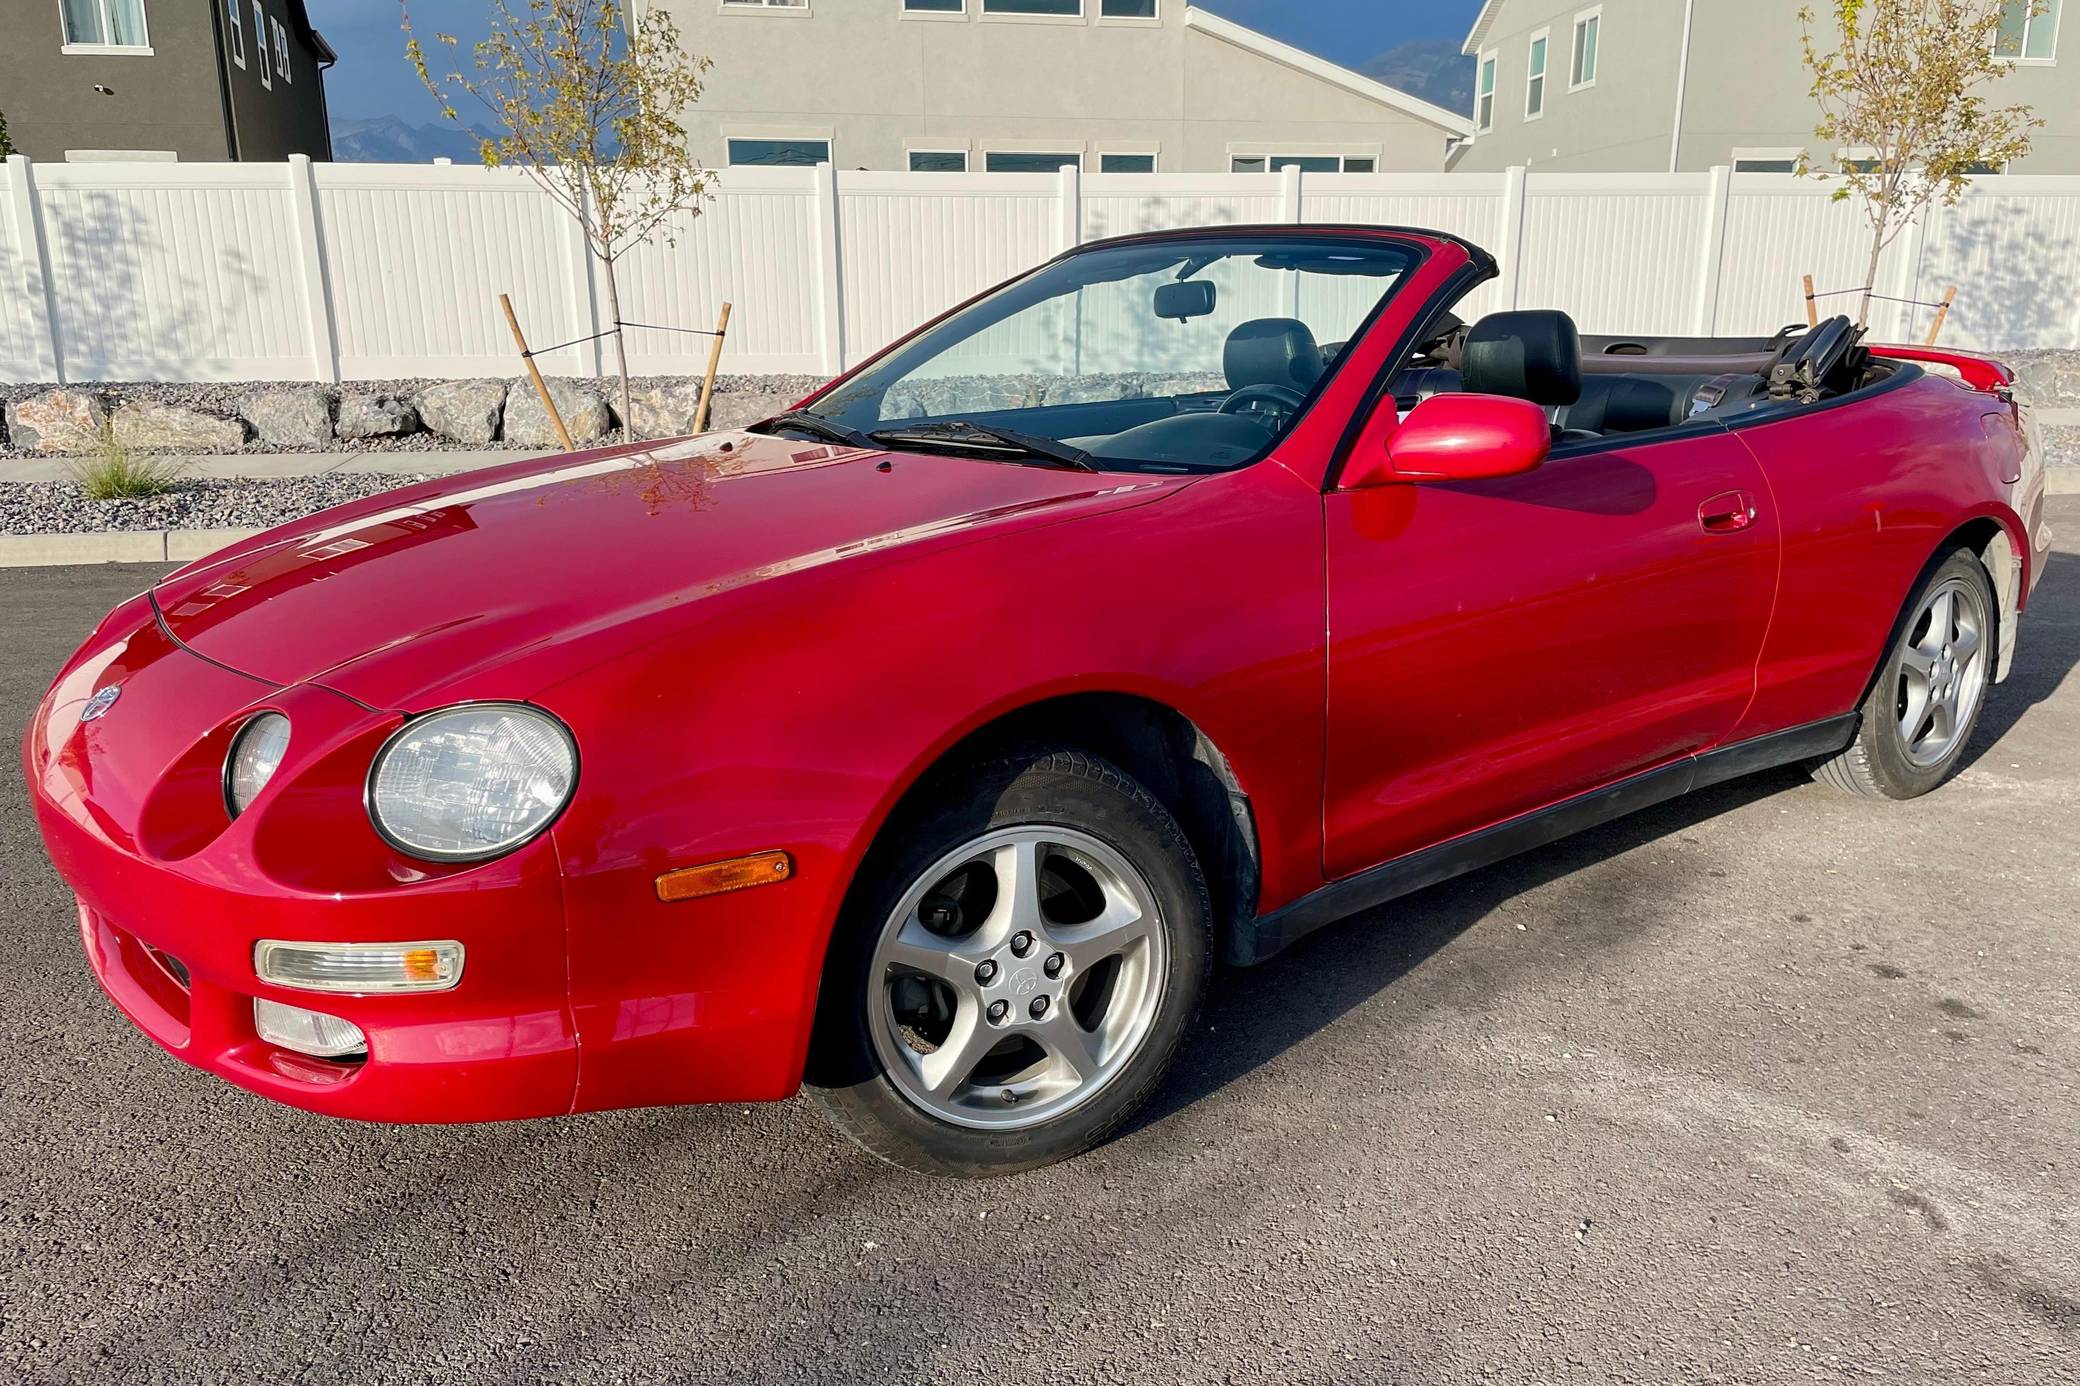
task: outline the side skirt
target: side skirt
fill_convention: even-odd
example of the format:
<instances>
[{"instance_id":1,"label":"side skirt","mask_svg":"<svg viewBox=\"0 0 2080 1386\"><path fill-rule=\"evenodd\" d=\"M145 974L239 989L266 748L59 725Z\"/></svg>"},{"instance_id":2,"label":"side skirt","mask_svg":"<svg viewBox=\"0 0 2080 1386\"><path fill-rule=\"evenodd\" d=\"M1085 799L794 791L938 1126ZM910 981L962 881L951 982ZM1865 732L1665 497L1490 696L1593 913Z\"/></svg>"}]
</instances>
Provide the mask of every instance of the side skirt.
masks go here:
<instances>
[{"instance_id":1,"label":"side skirt","mask_svg":"<svg viewBox=\"0 0 2080 1386\"><path fill-rule=\"evenodd\" d=\"M1314 930L1435 884L1698 789L1771 768L1832 754L1846 747L1858 731L1859 715L1851 713L1714 749L1408 855L1325 886L1272 913L1240 922L1228 937L1228 961L1241 967L1263 962Z\"/></svg>"}]
</instances>

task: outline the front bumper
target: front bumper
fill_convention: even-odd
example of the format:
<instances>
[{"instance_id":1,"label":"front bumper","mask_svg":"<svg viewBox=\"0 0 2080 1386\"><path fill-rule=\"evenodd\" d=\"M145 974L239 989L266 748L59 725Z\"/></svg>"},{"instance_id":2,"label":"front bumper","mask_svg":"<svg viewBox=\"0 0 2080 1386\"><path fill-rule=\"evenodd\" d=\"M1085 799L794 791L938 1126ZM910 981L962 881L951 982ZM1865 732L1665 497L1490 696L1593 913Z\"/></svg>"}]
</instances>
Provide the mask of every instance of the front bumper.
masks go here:
<instances>
[{"instance_id":1,"label":"front bumper","mask_svg":"<svg viewBox=\"0 0 2080 1386\"><path fill-rule=\"evenodd\" d=\"M403 859L379 839L359 809L358 782L371 744L399 723L316 686L277 688L218 667L168 642L147 611L128 636L90 641L35 712L23 752L32 805L53 864L78 896L80 935L96 977L120 1010L174 1057L264 1096L328 1115L381 1121L458 1122L545 1116L571 1111L577 1082L577 1041L569 1007L561 872L547 836L498 861L460 869ZM469 965L452 991L346 996L262 984L252 970L253 943L264 937L327 942L378 942L440 937L462 941ZM294 727L289 755L269 788L235 821L223 812L209 768L244 717L263 707L285 712ZM317 1009L353 1022L369 1037L365 1061L312 1060L260 1040L252 1023L255 996ZM93 689L114 684L124 692L104 718L83 724L78 714Z\"/></svg>"}]
</instances>

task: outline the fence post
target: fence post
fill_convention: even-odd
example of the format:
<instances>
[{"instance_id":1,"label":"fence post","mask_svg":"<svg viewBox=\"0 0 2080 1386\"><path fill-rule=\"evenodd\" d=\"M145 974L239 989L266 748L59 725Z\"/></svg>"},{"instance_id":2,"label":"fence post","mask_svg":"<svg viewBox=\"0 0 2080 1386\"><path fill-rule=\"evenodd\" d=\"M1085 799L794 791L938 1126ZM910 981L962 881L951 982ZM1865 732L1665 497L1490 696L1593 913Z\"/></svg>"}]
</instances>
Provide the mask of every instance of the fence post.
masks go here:
<instances>
[{"instance_id":1,"label":"fence post","mask_svg":"<svg viewBox=\"0 0 2080 1386\"><path fill-rule=\"evenodd\" d=\"M1521 273L1525 219L1527 169L1523 166L1511 166L1505 172L1502 196L1502 216L1496 256L1498 266L1497 299L1500 310L1514 310L1521 300Z\"/></svg>"},{"instance_id":2,"label":"fence post","mask_svg":"<svg viewBox=\"0 0 2080 1386\"><path fill-rule=\"evenodd\" d=\"M1068 250L1077 247L1083 241L1083 210L1081 201L1080 166L1073 164L1063 164L1058 171L1058 206L1061 249Z\"/></svg>"},{"instance_id":3,"label":"fence post","mask_svg":"<svg viewBox=\"0 0 2080 1386\"><path fill-rule=\"evenodd\" d=\"M1731 167L1724 164L1711 167L1701 254L1698 270L1698 295L1693 330L1699 336L1714 336L1723 274L1723 261L1730 202Z\"/></svg>"},{"instance_id":4,"label":"fence post","mask_svg":"<svg viewBox=\"0 0 2080 1386\"><path fill-rule=\"evenodd\" d=\"M602 330L593 275L593 260L588 233L576 217L564 216L562 220L569 260L569 310L574 336L591 338L569 349L575 353L577 374L594 377L602 375L604 342L596 335ZM590 192L586 190L579 193L589 222L591 214Z\"/></svg>"},{"instance_id":5,"label":"fence post","mask_svg":"<svg viewBox=\"0 0 2080 1386\"><path fill-rule=\"evenodd\" d=\"M307 154L293 153L287 159L291 223L294 233L305 320L311 348L312 379L335 384L340 378L338 353L332 309L327 287L322 248L322 235L312 161Z\"/></svg>"},{"instance_id":6,"label":"fence post","mask_svg":"<svg viewBox=\"0 0 2080 1386\"><path fill-rule=\"evenodd\" d=\"M1296 225L1303 220L1302 181L1302 170L1298 164L1284 164L1278 170L1280 178L1280 221Z\"/></svg>"},{"instance_id":7,"label":"fence post","mask_svg":"<svg viewBox=\"0 0 2080 1386\"><path fill-rule=\"evenodd\" d=\"M825 161L816 165L813 176L812 235L818 251L817 300L819 323L820 368L831 376L843 370L844 340L838 188L834 165Z\"/></svg>"},{"instance_id":8,"label":"fence post","mask_svg":"<svg viewBox=\"0 0 2080 1386\"><path fill-rule=\"evenodd\" d=\"M32 348L36 354L29 361L29 380L48 379L60 384L65 383L57 324L55 298L48 253L37 202L32 162L26 155L15 154L7 157L9 196L15 243L18 249L21 277L12 288L24 306L33 336Z\"/></svg>"}]
</instances>

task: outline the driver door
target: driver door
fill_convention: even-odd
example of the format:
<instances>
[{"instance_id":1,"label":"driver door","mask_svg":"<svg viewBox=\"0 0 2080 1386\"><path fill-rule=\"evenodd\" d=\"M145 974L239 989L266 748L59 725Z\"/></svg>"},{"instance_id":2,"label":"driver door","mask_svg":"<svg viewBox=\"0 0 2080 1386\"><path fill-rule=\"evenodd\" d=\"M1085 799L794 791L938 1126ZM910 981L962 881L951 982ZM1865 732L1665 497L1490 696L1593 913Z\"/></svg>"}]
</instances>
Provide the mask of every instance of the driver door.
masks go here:
<instances>
[{"instance_id":1,"label":"driver door","mask_svg":"<svg viewBox=\"0 0 2080 1386\"><path fill-rule=\"evenodd\" d=\"M1324 833L1324 872L1332 880L1569 798L1711 746L1732 729L1753 696L1756 666L1774 598L1779 530L1760 469L1744 445L1715 425L1694 425L1614 446L1609 441L1562 451L1528 474L1476 481L1386 485L1325 495L1329 635ZM1713 518L1731 496L1749 499L1753 517L1731 527Z\"/></svg>"}]
</instances>

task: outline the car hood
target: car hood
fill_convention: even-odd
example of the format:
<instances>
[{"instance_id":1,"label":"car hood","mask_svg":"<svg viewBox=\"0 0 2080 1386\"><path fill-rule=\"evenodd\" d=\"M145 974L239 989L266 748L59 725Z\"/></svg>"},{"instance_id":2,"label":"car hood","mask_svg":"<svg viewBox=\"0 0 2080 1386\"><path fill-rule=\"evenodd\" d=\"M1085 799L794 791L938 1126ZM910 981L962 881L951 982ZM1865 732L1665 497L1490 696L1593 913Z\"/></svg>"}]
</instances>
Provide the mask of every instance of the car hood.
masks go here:
<instances>
[{"instance_id":1,"label":"car hood","mask_svg":"<svg viewBox=\"0 0 2080 1386\"><path fill-rule=\"evenodd\" d=\"M732 432L658 445L541 458L422 483L314 515L255 537L167 577L153 596L172 638L223 666L279 684L316 682L376 708L411 711L454 697L523 697L626 648L702 618L715 602L751 600L832 576L832 564L864 566L1018 527L1055 522L1156 498L1185 480L1102 474L963 458L831 446Z\"/></svg>"}]
</instances>

